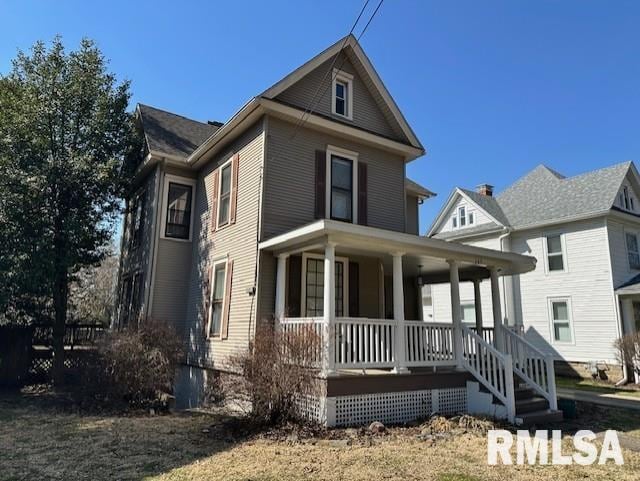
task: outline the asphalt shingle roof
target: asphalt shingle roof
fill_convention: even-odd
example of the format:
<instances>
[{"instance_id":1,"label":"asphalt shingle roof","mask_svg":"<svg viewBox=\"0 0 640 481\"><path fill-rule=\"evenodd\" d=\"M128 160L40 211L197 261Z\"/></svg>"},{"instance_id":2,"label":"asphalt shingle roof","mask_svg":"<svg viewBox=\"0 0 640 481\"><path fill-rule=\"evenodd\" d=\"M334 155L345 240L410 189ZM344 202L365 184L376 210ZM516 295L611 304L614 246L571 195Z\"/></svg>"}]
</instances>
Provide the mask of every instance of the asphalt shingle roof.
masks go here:
<instances>
[{"instance_id":1,"label":"asphalt shingle roof","mask_svg":"<svg viewBox=\"0 0 640 481\"><path fill-rule=\"evenodd\" d=\"M508 220L495 197L480 194L477 192L460 188L460 190L470 198L474 202L503 225L508 225Z\"/></svg>"},{"instance_id":2,"label":"asphalt shingle roof","mask_svg":"<svg viewBox=\"0 0 640 481\"><path fill-rule=\"evenodd\" d=\"M408 178L405 178L405 187L408 191L418 195L426 198L435 196L437 194L422 186L416 182Z\"/></svg>"},{"instance_id":3,"label":"asphalt shingle roof","mask_svg":"<svg viewBox=\"0 0 640 481\"><path fill-rule=\"evenodd\" d=\"M620 186L631 166L631 161L568 178L543 165L539 166L510 186L495 199L508 221L508 225L515 228L543 223L549 221L606 211L612 207Z\"/></svg>"},{"instance_id":4,"label":"asphalt shingle roof","mask_svg":"<svg viewBox=\"0 0 640 481\"><path fill-rule=\"evenodd\" d=\"M197 121L147 105L139 104L140 119L149 150L186 158L201 144L217 130L219 126Z\"/></svg>"}]
</instances>

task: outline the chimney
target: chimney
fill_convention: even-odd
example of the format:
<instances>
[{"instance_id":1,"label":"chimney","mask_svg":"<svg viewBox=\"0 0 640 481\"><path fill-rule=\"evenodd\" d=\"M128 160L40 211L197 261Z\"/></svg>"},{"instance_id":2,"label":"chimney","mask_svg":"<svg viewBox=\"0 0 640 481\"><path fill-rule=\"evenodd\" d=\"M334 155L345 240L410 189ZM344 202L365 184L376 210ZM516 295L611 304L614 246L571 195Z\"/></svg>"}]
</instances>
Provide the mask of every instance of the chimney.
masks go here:
<instances>
[{"instance_id":1,"label":"chimney","mask_svg":"<svg viewBox=\"0 0 640 481\"><path fill-rule=\"evenodd\" d=\"M494 196L493 195L493 186L489 184L481 184L477 186L477 192L482 195L490 197Z\"/></svg>"}]
</instances>

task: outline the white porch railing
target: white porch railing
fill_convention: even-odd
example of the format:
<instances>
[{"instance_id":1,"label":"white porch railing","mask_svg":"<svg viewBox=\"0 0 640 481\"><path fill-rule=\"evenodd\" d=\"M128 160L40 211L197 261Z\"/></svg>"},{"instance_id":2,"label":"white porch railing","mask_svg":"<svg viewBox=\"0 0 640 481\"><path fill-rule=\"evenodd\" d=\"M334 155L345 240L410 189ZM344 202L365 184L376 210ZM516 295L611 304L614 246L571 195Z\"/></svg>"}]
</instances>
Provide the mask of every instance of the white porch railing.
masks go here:
<instances>
[{"instance_id":1,"label":"white porch railing","mask_svg":"<svg viewBox=\"0 0 640 481\"><path fill-rule=\"evenodd\" d=\"M552 356L547 355L538 349L528 341L509 328L502 327L501 329L505 352L512 357L514 370L531 388L548 400L550 409L557 410L557 397L555 381L554 363Z\"/></svg>"},{"instance_id":2,"label":"white porch railing","mask_svg":"<svg viewBox=\"0 0 640 481\"><path fill-rule=\"evenodd\" d=\"M336 318L333 333L335 337L334 343L335 349L335 368L384 368L393 367L395 359L396 325L395 320L388 320L357 318Z\"/></svg>"},{"instance_id":3,"label":"white porch railing","mask_svg":"<svg viewBox=\"0 0 640 481\"><path fill-rule=\"evenodd\" d=\"M515 418L515 400L512 359L510 355L501 353L466 326L461 326L463 349L462 347L463 364L485 387L505 405L509 422L513 422Z\"/></svg>"},{"instance_id":4,"label":"white porch railing","mask_svg":"<svg viewBox=\"0 0 640 481\"><path fill-rule=\"evenodd\" d=\"M322 366L323 326L323 318L285 318L279 322L279 327L283 336L295 336L297 340L296 345L290 347L298 349L302 349L306 351L301 355L295 356L306 366L320 369ZM288 343L284 343L286 348Z\"/></svg>"},{"instance_id":5,"label":"white porch railing","mask_svg":"<svg viewBox=\"0 0 640 481\"><path fill-rule=\"evenodd\" d=\"M453 334L453 324L429 323L421 321L405 321L405 339L406 345L405 358L407 366L424 366L455 365L455 358Z\"/></svg>"}]
</instances>

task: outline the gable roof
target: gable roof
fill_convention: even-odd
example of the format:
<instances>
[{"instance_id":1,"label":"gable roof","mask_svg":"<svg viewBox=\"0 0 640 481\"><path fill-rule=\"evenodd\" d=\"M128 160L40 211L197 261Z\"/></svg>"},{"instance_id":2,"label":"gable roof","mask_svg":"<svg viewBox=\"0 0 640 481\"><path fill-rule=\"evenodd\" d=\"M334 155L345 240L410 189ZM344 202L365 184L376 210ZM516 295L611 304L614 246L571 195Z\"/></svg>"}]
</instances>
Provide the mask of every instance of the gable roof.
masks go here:
<instances>
[{"instance_id":1,"label":"gable roof","mask_svg":"<svg viewBox=\"0 0 640 481\"><path fill-rule=\"evenodd\" d=\"M630 161L567 178L543 165L539 166L497 196L496 200L507 217L510 226L517 228L598 213L611 209L619 189L632 164Z\"/></svg>"},{"instance_id":2,"label":"gable roof","mask_svg":"<svg viewBox=\"0 0 640 481\"><path fill-rule=\"evenodd\" d=\"M143 104L138 104L137 109L147 145L149 151L161 155L167 155L186 159L198 146L218 130L220 126L193 120L183 116Z\"/></svg>"},{"instance_id":3,"label":"gable roof","mask_svg":"<svg viewBox=\"0 0 640 481\"><path fill-rule=\"evenodd\" d=\"M385 113L394 120L407 139L410 145L424 151L424 148L408 123L397 105L357 40L353 35L349 34L322 52L311 59L260 94L261 97L271 100L325 62L344 52L358 70L360 74L368 77L371 81L374 92L380 99L380 106Z\"/></svg>"},{"instance_id":4,"label":"gable roof","mask_svg":"<svg viewBox=\"0 0 640 481\"><path fill-rule=\"evenodd\" d=\"M496 197L485 196L473 191L455 188L449 200L432 225L427 235L432 236L448 211L457 194L466 196L502 225L514 229L519 229L559 222L592 215L603 214L612 209L617 194L624 179L631 169L637 177L637 172L633 163L629 161L571 177L567 177L544 165L540 165L515 182ZM465 230L457 230L454 237L461 237L467 235Z\"/></svg>"}]
</instances>

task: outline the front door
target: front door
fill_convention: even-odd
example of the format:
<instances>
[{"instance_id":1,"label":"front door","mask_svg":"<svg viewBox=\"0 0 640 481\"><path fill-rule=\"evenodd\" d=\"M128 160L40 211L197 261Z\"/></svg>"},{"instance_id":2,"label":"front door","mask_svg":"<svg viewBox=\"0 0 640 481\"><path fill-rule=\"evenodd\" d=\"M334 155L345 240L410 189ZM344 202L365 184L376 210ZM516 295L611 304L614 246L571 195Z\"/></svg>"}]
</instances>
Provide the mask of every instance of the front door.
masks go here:
<instances>
[{"instance_id":1,"label":"front door","mask_svg":"<svg viewBox=\"0 0 640 481\"><path fill-rule=\"evenodd\" d=\"M640 332L640 301L634 301L633 304L633 311L635 327L636 332Z\"/></svg>"}]
</instances>

